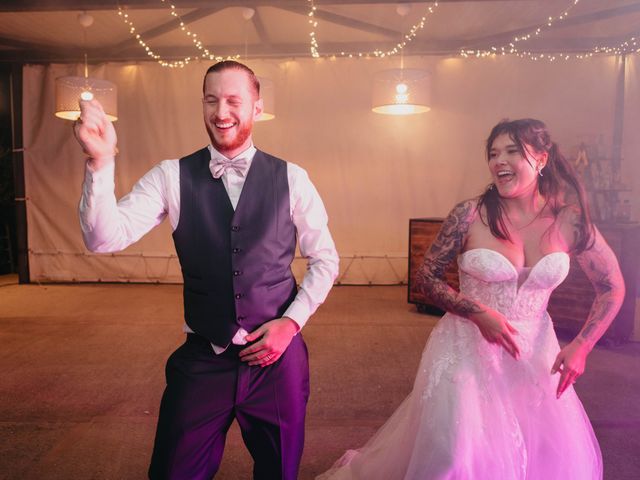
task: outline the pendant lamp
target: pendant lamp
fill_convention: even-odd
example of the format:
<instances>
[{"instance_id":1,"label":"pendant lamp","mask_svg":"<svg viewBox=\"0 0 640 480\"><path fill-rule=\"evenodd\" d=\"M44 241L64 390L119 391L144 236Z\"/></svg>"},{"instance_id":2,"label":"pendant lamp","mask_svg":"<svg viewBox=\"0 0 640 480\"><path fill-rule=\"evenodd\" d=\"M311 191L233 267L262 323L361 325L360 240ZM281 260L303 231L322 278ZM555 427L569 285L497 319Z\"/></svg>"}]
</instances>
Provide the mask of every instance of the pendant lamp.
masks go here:
<instances>
[{"instance_id":1,"label":"pendant lamp","mask_svg":"<svg viewBox=\"0 0 640 480\"><path fill-rule=\"evenodd\" d=\"M75 121L80 117L79 99L90 100L94 98L100 102L109 120L113 121L117 120L117 88L115 84L106 80L89 77L88 72L87 54L84 53L84 76L66 76L57 78L55 82L55 115L60 118ZM85 47L86 49L86 30L93 22L92 16L85 12L78 15L78 20L84 29Z\"/></svg>"},{"instance_id":2,"label":"pendant lamp","mask_svg":"<svg viewBox=\"0 0 640 480\"><path fill-rule=\"evenodd\" d=\"M405 69L401 68L386 70L375 74L372 98L372 112L391 115L408 115L429 112L430 108L430 75L428 71L420 69Z\"/></svg>"},{"instance_id":3,"label":"pendant lamp","mask_svg":"<svg viewBox=\"0 0 640 480\"><path fill-rule=\"evenodd\" d=\"M390 115L408 115L427 112L430 110L430 75L428 71L419 69L404 69L404 48L400 49L400 68L387 70L375 74L372 98L372 112ZM403 4L397 4L396 13L404 20L411 11L411 5Z\"/></svg>"}]
</instances>

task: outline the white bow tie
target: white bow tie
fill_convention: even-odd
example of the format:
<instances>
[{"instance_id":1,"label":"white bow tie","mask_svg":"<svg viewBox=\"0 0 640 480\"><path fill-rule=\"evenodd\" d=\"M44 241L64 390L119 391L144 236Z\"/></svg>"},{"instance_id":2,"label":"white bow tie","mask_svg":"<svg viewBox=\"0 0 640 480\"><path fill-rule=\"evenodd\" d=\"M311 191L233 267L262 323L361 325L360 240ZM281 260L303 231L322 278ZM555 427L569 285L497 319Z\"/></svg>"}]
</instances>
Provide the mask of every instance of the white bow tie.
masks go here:
<instances>
[{"instance_id":1,"label":"white bow tie","mask_svg":"<svg viewBox=\"0 0 640 480\"><path fill-rule=\"evenodd\" d=\"M246 158L242 157L237 157L233 159L229 159L222 157L224 158L217 158L213 166L212 174L215 179L220 178L228 169L234 170L237 174L241 176L245 176L249 166L249 163Z\"/></svg>"}]
</instances>

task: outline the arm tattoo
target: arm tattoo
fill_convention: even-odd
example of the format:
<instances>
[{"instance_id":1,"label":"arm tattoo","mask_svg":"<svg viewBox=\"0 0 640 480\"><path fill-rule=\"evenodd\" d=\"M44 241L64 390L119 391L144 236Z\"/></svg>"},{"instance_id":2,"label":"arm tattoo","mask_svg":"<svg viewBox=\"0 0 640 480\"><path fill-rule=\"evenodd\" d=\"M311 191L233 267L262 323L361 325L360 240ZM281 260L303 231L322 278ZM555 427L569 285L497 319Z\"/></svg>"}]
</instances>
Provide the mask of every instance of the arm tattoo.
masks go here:
<instances>
[{"instance_id":1,"label":"arm tattoo","mask_svg":"<svg viewBox=\"0 0 640 480\"><path fill-rule=\"evenodd\" d=\"M449 312L468 318L473 314L481 313L485 310L478 304L452 288L445 282L445 273L447 268L460 252L463 246L465 236L469 230L475 205L472 201L466 201L457 205L450 213L443 223L441 229L426 255L424 262L417 274L417 282L426 297L439 307Z\"/></svg>"},{"instance_id":2,"label":"arm tattoo","mask_svg":"<svg viewBox=\"0 0 640 480\"><path fill-rule=\"evenodd\" d=\"M579 338L590 346L594 345L606 331L618 312L624 298L624 282L615 255L607 244L601 238L597 237L594 246L577 256L577 260L584 272L590 280L596 292L596 296L585 325L579 334Z\"/></svg>"}]
</instances>

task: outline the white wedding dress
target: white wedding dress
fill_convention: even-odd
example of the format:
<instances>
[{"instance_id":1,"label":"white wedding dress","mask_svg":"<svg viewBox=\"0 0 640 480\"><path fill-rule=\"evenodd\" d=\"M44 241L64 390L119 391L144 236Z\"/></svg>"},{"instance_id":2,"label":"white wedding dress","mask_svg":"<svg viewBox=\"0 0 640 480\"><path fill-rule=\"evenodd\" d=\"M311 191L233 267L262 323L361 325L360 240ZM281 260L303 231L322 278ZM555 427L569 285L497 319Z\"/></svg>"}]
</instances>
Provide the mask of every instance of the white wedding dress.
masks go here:
<instances>
[{"instance_id":1,"label":"white wedding dress","mask_svg":"<svg viewBox=\"0 0 640 480\"><path fill-rule=\"evenodd\" d=\"M476 326L467 319L448 313L435 326L425 347L412 392L383 426L360 450L347 452L333 467L318 478L324 480L524 480L586 480L602 478L602 463L600 450L592 428L580 401L571 386L558 400L555 395L559 376L550 374L559 346L546 306L551 293L567 276L570 258L563 251L546 255L523 276L508 259L496 251L480 248L466 251L458 257L461 291L471 298L503 313L519 333L515 338L520 350L520 358L516 361L504 349L485 340Z\"/></svg>"}]
</instances>

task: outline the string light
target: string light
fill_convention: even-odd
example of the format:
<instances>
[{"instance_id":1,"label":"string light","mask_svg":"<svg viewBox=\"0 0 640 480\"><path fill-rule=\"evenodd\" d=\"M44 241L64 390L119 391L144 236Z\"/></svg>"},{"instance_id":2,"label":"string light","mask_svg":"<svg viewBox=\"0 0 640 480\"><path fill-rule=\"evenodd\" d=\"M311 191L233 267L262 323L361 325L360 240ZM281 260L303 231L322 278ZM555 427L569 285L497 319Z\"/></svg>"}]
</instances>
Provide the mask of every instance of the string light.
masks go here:
<instances>
[{"instance_id":1,"label":"string light","mask_svg":"<svg viewBox=\"0 0 640 480\"><path fill-rule=\"evenodd\" d=\"M523 51L509 52L521 58L527 58L535 61L544 60L552 62L560 60L579 59L586 59L591 58L597 55L623 55L633 53L640 53L640 38L634 36L617 45L613 46L599 46L593 47L591 51L584 53L535 53L527 51ZM508 53L503 53L500 55L505 55ZM497 56L497 53L491 56Z\"/></svg>"},{"instance_id":2,"label":"string light","mask_svg":"<svg viewBox=\"0 0 640 480\"><path fill-rule=\"evenodd\" d=\"M515 36L511 42L507 45L497 46L493 46L486 50L461 50L460 55L466 58L474 56L478 58L492 56L512 54L522 57L527 57L536 60L546 58L555 60L556 55L536 54L526 51L519 51L516 45L527 41L533 38L539 38L542 33L551 29L554 24L567 18L570 11L578 4L580 0L572 0L570 5L557 17L548 17L545 23L540 25L530 32L521 36ZM558 54L558 57L563 57L565 54Z\"/></svg>"},{"instance_id":3,"label":"string light","mask_svg":"<svg viewBox=\"0 0 640 480\"><path fill-rule=\"evenodd\" d=\"M545 32L549 30L558 22L566 19L572 9L578 4L580 0L571 0L570 5L559 15L555 17L549 17L545 22L526 34L514 37L507 45L493 46L486 50L462 49L459 54L465 58L474 57L479 58L512 55L537 61L544 60L549 61L590 58L597 54L606 55L620 55L640 52L640 39L634 36L616 46L596 46L590 52L582 53L537 53L519 49L518 45L541 36ZM175 5L169 3L165 0L159 1L170 6L170 15L179 21L179 28L191 41L197 52L194 56L187 56L180 60L170 61L164 60L160 55L156 54L137 31L136 27L126 11L118 5L118 14L129 29L129 32L137 41L149 57L156 61L163 67L176 68L184 67L194 60L201 59L220 61L227 59L237 60L242 57L238 54L225 57L212 54L198 38L197 34L189 30L177 12ZM434 13L439 4L436 0L432 5L428 6L419 22L412 26L408 33L391 49L387 50L379 49L361 52L348 52L342 51L337 54L325 55L333 60L337 57L356 58L383 58L395 55L401 52L418 34L425 27L428 16ZM316 36L316 30L318 23L316 16L317 8L312 0L307 0L309 5L308 20L311 29L309 34L310 40L310 53L313 58L320 58L319 46Z\"/></svg>"},{"instance_id":4,"label":"string light","mask_svg":"<svg viewBox=\"0 0 640 480\"><path fill-rule=\"evenodd\" d=\"M517 44L528 41L533 38L540 37L543 32L551 29L556 22L566 19L570 11L578 4L580 0L572 0L571 4L557 17L548 17L547 21L539 26L534 30L524 35L515 37L509 44L498 47L494 45L487 50L461 50L460 55L466 58L471 57L475 57L479 58L512 55L537 61L542 60L546 60L552 62L559 60L580 59L586 59L598 54L615 55L621 55L634 52L640 52L640 48L639 39L634 36L616 46L596 46L591 51L584 53L535 53L530 51L517 49Z\"/></svg>"},{"instance_id":5,"label":"string light","mask_svg":"<svg viewBox=\"0 0 640 480\"><path fill-rule=\"evenodd\" d=\"M600 46L594 48L594 53L614 55L623 55L629 53L640 53L640 38L634 36L616 46L610 47L604 47Z\"/></svg>"},{"instance_id":6,"label":"string light","mask_svg":"<svg viewBox=\"0 0 640 480\"><path fill-rule=\"evenodd\" d=\"M338 54L327 56L334 60L337 56L351 58L368 58L373 57L382 58L395 55L401 52L407 44L411 42L425 26L428 16L434 13L439 4L436 0L432 5L428 6L425 11L419 22L412 26L408 33L404 35L402 40L395 45L392 49L388 50L376 49L372 51L364 52L347 52L343 51ZM318 44L315 31L318 23L315 17L316 9L313 0L307 0L310 6L308 16L311 27L310 36L310 50L313 58L318 58L320 57Z\"/></svg>"},{"instance_id":7,"label":"string light","mask_svg":"<svg viewBox=\"0 0 640 480\"><path fill-rule=\"evenodd\" d=\"M307 0L310 5L310 10L308 14L308 22L311 26L310 39L310 50L312 58L319 58L318 44L315 35L315 28L317 27L318 23L315 17L316 7L313 0Z\"/></svg>"},{"instance_id":8,"label":"string light","mask_svg":"<svg viewBox=\"0 0 640 480\"><path fill-rule=\"evenodd\" d=\"M174 4L170 4L170 14L179 21L180 30L188 37L191 39L194 45L201 53L199 56L204 59L215 60L219 61L223 59L222 57L216 56L210 53L210 52L207 48L203 46L202 42L197 38L197 34L190 31L186 26L177 12ZM161 0L162 3L166 3L166 0Z\"/></svg>"},{"instance_id":9,"label":"string light","mask_svg":"<svg viewBox=\"0 0 640 480\"><path fill-rule=\"evenodd\" d=\"M156 54L137 31L133 22L122 8L118 5L118 14L126 25L129 27L129 33L137 40L139 44L146 52L148 56L159 63L162 67L177 68L182 68L189 64L191 61L199 58L218 61L227 60L231 59L236 60L240 58L239 53L238 55L223 57L212 54L202 43L197 37L197 34L189 31L177 12L175 5L170 4L170 14L179 21L179 28L191 39L194 46L200 53L195 56L189 56L185 57L181 60L171 61L166 61L158 54ZM162 3L166 3L166 0L161 0Z\"/></svg>"}]
</instances>

